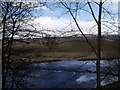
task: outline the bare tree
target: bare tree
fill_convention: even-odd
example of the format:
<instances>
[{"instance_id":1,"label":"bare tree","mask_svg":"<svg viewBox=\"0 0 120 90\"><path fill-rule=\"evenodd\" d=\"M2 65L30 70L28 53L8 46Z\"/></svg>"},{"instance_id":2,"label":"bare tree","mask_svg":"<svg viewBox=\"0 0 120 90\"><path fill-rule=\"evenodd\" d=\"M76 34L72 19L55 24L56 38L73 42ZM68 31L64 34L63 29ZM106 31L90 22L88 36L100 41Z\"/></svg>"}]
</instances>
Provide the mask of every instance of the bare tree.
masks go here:
<instances>
[{"instance_id":1,"label":"bare tree","mask_svg":"<svg viewBox=\"0 0 120 90\"><path fill-rule=\"evenodd\" d=\"M43 39L43 44L47 47L48 47L49 52L50 51L54 49L57 49L58 48L58 44L57 37L54 36L53 38L51 35L46 35Z\"/></svg>"},{"instance_id":2,"label":"bare tree","mask_svg":"<svg viewBox=\"0 0 120 90\"><path fill-rule=\"evenodd\" d=\"M101 34L102 30L101 27L102 25L107 26L107 25L102 23L102 17L103 19L104 15L107 15L104 13L107 13L111 18L111 19L115 20L113 19L114 15L112 15L104 6L103 8L103 4L107 1L105 0L106 1L99 0L98 2L94 1L90 2L91 1L87 0L86 4L85 2L83 6L78 3L80 2L62 2L61 0L61 4L67 9L67 11L72 17L78 29L82 34L89 45L92 49L96 55L97 59L96 65L96 69L97 73L96 74L97 78L96 80L98 89L100 86L100 80L101 82L100 77L100 68L101 52ZM81 29L79 25L76 16L77 18L77 14L78 10L83 10L87 12L92 16L94 21L96 22L98 34L97 37L97 48L93 47L93 46L86 36L85 35ZM93 3L98 7L98 12L95 12L93 8L95 8L90 4L94 4ZM89 8L90 9L86 9L83 7L88 6ZM112 29L112 28L107 27L107 28ZM112 24L113 26L115 25L113 24ZM97 14L98 16L95 15Z\"/></svg>"},{"instance_id":3,"label":"bare tree","mask_svg":"<svg viewBox=\"0 0 120 90\"><path fill-rule=\"evenodd\" d=\"M102 6L102 1L100 0L99 9L99 15L98 22L95 16L94 17L94 13L90 4L90 2L88 2L88 4L92 13L93 17L96 22L98 26L98 42L97 47L98 45L97 53L95 49L89 41L85 35L80 28L80 26L78 24L76 19L71 10L73 10L69 7L68 6L66 3L61 2L63 6L67 9L68 9L68 10L70 13L72 17L75 22L77 27L78 27L79 30L82 34L87 42L94 51L94 52L97 56L96 71L97 69L97 87L100 87L100 56L101 42L101 18L102 10L101 12Z\"/></svg>"},{"instance_id":4,"label":"bare tree","mask_svg":"<svg viewBox=\"0 0 120 90\"><path fill-rule=\"evenodd\" d=\"M27 23L27 22L31 20L31 16L32 16L31 12L34 8L43 6L44 4L39 6L35 3L27 2L1 2L0 4L1 8L0 13L1 11L2 23L2 27L1 25L2 29L2 63L3 61L2 68L3 68L2 72L3 80L2 78L3 82L2 88L3 87L4 89L6 82L7 76L11 74L8 73L10 73L9 70L13 64L16 65L13 63L16 63L12 60L11 55L12 49L14 38L15 35L19 35L17 34L20 33L21 27L22 26ZM13 83L11 87L12 89L13 87ZM41 2L40 4L42 4Z\"/></svg>"},{"instance_id":5,"label":"bare tree","mask_svg":"<svg viewBox=\"0 0 120 90\"><path fill-rule=\"evenodd\" d=\"M98 13L99 17L98 15L98 20L96 19L95 14L93 11L92 7L91 6L89 1L88 4L90 8L92 15L97 24L98 28L98 34L97 47L97 60L96 64L97 78L97 86L99 89L100 85L100 66L101 52L101 23L102 9L102 3L103 5L102 0L100 0L99 3L99 15Z\"/></svg>"},{"instance_id":6,"label":"bare tree","mask_svg":"<svg viewBox=\"0 0 120 90\"><path fill-rule=\"evenodd\" d=\"M11 52L14 39L14 36L21 32L27 32L23 37L30 37L33 35L30 33L40 33L42 32L33 31L26 29L21 28L22 25L27 23L28 19L27 17L31 17L30 13L31 11L34 7L35 6L30 4L32 3L18 3L8 2L6 3L2 3L0 4L2 7L1 11L2 15L2 26L3 30L2 45L2 52L3 66L3 88L5 85L7 76L10 68L13 63L11 59ZM79 2L68 2L70 3L64 2L60 2L65 9L66 7L68 13L72 16L72 18L78 29L82 34L86 41L92 49L94 52L97 58L96 67L97 75L97 86L99 89L100 85L100 68L101 50L101 29L102 9L106 10L105 9L103 6L104 2L101 0L98 1L100 2L92 2L95 3L98 7L99 8L98 17L95 16L95 14L97 12L94 12L92 7L91 2L87 1L82 7L80 7ZM77 19L77 11L83 9L87 4L90 10L90 11L85 10L93 17L93 18L97 25L98 36L97 37L97 49L94 47L83 32L81 28L78 23ZM56 44L56 48L57 46L56 38L55 38L48 36L47 35L45 45L51 50ZM15 74L16 74L16 72L12 72ZM14 82L13 84L12 82L12 88L13 86ZM14 79L13 77L13 81L15 81ZM14 75L13 76L14 78Z\"/></svg>"}]
</instances>

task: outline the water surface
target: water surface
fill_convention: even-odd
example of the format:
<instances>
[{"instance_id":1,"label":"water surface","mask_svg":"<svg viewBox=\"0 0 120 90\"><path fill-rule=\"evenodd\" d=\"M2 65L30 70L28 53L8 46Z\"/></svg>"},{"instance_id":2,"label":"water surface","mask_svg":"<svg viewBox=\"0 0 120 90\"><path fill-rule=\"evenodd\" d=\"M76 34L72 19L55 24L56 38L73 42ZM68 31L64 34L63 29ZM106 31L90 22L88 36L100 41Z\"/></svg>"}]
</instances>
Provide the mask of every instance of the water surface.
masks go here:
<instances>
[{"instance_id":1,"label":"water surface","mask_svg":"<svg viewBox=\"0 0 120 90\"><path fill-rule=\"evenodd\" d=\"M59 61L51 62L35 63L27 65L26 64L27 69L18 71L21 73L25 73L26 71L30 71L27 73L27 77L24 78L24 82L26 83L26 87L31 88L95 88L96 86L96 72L95 74L96 68L96 61L78 61L75 60L71 61ZM104 85L108 84L117 80L117 78L112 76L108 76L110 77L105 77L107 78L100 83L103 85ZM101 65L103 65L105 64L104 61L101 61ZM9 86L10 84L10 79L8 79L9 83L6 85ZM111 80L108 79L111 78ZM19 78L18 76L17 78Z\"/></svg>"}]
</instances>

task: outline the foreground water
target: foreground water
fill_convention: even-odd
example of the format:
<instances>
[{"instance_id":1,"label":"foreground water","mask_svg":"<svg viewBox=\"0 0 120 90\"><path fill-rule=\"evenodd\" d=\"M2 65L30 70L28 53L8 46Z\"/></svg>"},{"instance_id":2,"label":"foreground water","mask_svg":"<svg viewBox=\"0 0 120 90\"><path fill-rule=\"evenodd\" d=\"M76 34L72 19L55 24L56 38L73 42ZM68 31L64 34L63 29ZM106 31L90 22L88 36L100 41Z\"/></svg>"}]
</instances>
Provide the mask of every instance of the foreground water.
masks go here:
<instances>
[{"instance_id":1,"label":"foreground water","mask_svg":"<svg viewBox=\"0 0 120 90\"><path fill-rule=\"evenodd\" d=\"M49 62L39 63L35 63L28 65L26 65L27 69L21 70L20 69L19 74L27 72L27 76L25 77L24 78L24 83L25 87L30 88L95 88L96 86L96 61L78 61L75 60L71 61L63 61ZM102 81L101 80L101 85L105 85L111 83L115 81L117 81L117 77L109 75ZM9 76L8 81L6 87L10 87L12 81ZM101 65L103 66L105 64L104 61L101 61ZM15 76L15 78L20 78L19 76ZM14 87L16 87L15 85L14 83Z\"/></svg>"}]
</instances>

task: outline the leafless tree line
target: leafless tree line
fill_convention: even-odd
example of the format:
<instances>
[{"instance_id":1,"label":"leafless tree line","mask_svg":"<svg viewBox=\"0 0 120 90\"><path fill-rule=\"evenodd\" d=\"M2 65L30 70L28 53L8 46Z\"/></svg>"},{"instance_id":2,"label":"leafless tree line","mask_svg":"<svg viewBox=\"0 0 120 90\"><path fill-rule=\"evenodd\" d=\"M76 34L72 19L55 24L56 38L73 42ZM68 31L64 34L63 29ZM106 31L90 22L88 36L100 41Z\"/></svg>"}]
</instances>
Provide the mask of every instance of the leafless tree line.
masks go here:
<instances>
[{"instance_id":1,"label":"leafless tree line","mask_svg":"<svg viewBox=\"0 0 120 90\"><path fill-rule=\"evenodd\" d=\"M17 81L14 80L14 75L15 75L17 70L20 71L17 68L13 70L11 69L13 65L17 65L16 64L11 57L12 50L14 38L15 35L19 35L18 34L21 29L21 27L29 21L31 20L31 14L32 16L31 12L34 8L39 7L41 7L45 4L43 3L39 3L39 6L35 4L37 3L26 2L0 2L0 8L1 6L0 13L2 21L1 20L2 25L1 23L2 33L2 70L3 68L2 73L2 85L3 83L2 87L4 88L5 86L7 77L10 76L12 80L11 85L11 89L12 89L14 85ZM21 79L19 82L22 80L23 76L19 79ZM11 70L13 71L10 71Z\"/></svg>"},{"instance_id":2,"label":"leafless tree line","mask_svg":"<svg viewBox=\"0 0 120 90\"><path fill-rule=\"evenodd\" d=\"M57 45L58 41L56 41L56 37L54 35L51 39L51 36L48 36L50 35L41 31L36 30L34 26L31 25L29 26L34 28L34 30L30 30L25 28L21 28L23 24L28 24L26 23L31 20L27 20L31 18L31 13L30 12L36 7L40 7L35 4L26 2L27 3L21 3L23 2L18 3L10 2L2 2L0 3L1 9L2 25L1 27L2 29L2 54L3 64L2 66L3 70L2 75L3 73L3 87L5 87L6 79L9 74L9 69L10 69L13 62L11 56L12 45L14 40L14 36L17 35L22 38L30 38L35 36L38 34L44 35L42 36L46 38L45 39L44 44L50 49L59 47ZM100 87L100 69L101 51L101 30L102 32L101 25L103 24L102 21L102 15L104 18L104 15L108 14L111 18L112 20L114 17L114 15L113 15L104 7L103 6L105 2L101 0L98 2L95 1L91 2L88 1L83 4L80 4L83 2L63 2L61 1L56 4L58 5L59 3L59 8L63 8L63 7L67 10L64 10L68 12L64 13L63 14L63 15L67 13L68 14L70 14L76 25L78 29L77 31L80 31L81 35L82 34L86 41L90 46L93 50L96 55L97 59L96 67L97 75L97 87ZM78 13L79 15L79 10L83 10L87 12L92 16L94 21L96 22L98 33L97 37L98 41L97 44L97 48L93 47L93 46L81 29L80 25L78 24L77 17ZM99 8L98 15L99 16L95 16L96 12L94 12L92 5L93 3ZM71 32L75 31L73 30L65 32L62 32L61 36L62 35ZM83 7L88 6L89 8L89 10L87 10ZM46 4L42 3L38 3L43 6ZM13 84L12 82L11 88L13 88ZM50 32L49 31L51 32L51 30L45 31ZM59 33L60 32L61 34L61 31L57 32ZM110 23L108 22L106 21L106 23ZM22 34L25 33L26 31L26 34ZM14 75L14 71L13 74L11 75ZM61 14L60 18L62 16ZM112 24L113 26L115 25L113 24ZM30 17L30 18L26 18L29 17ZM107 27L106 24L105 26ZM14 82L14 77L13 80ZM46 30L42 30L44 31Z\"/></svg>"}]
</instances>

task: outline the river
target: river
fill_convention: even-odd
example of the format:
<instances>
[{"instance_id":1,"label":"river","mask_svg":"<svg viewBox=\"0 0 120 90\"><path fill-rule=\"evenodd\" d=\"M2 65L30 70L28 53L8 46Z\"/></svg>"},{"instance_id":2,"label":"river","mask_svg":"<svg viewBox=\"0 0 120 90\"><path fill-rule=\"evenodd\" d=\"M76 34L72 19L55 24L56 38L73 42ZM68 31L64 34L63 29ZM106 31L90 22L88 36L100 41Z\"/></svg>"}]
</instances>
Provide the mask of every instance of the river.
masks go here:
<instances>
[{"instance_id":1,"label":"river","mask_svg":"<svg viewBox=\"0 0 120 90\"><path fill-rule=\"evenodd\" d=\"M96 88L96 61L93 60L89 61L80 61L72 60L74 61L69 61L65 60L67 61L59 61L51 62L35 63L27 65L24 65L28 68L27 69L21 70L19 70L19 73L23 73L27 72L27 76L25 77L24 78L24 83L25 87L32 88ZM108 75L102 82L101 80L101 85L104 85L117 81L117 77L110 75ZM11 81L10 77L6 80L8 80L8 84L7 82L6 87L9 87L11 85ZM106 65L105 61L101 60L101 67L105 65ZM19 76L16 76L16 78L19 78ZM103 77L101 74L101 78Z\"/></svg>"}]
</instances>

